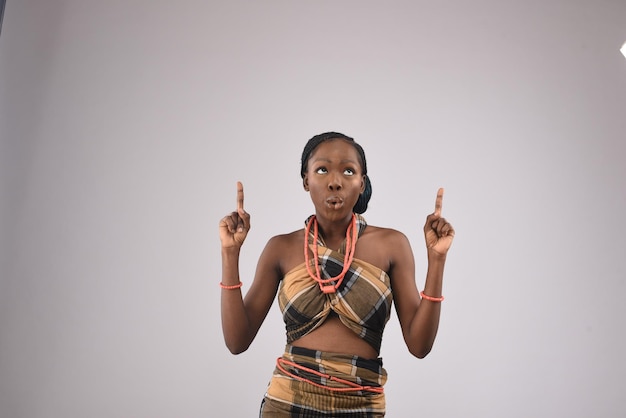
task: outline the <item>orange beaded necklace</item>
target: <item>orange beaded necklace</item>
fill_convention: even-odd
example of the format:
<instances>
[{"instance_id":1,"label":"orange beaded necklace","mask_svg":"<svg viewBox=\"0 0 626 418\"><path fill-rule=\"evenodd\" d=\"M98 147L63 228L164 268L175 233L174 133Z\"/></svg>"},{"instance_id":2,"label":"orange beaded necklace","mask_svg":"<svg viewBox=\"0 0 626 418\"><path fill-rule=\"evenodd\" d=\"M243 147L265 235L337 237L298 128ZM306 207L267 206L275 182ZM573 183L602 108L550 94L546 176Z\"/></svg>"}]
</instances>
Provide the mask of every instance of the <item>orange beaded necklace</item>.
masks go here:
<instances>
[{"instance_id":1,"label":"orange beaded necklace","mask_svg":"<svg viewBox=\"0 0 626 418\"><path fill-rule=\"evenodd\" d=\"M323 293L335 293L342 282L354 258L355 247L358 236L358 229L356 225L357 218L353 212L351 221L346 232L346 241L343 268L342 272L337 276L326 279L322 279L319 265L318 242L319 233L318 230L318 224L315 215L312 215L306 226L304 244L304 249L305 261L308 273L318 284ZM312 251L314 256L315 272L312 271L311 267L309 251L308 245L311 228L313 228L313 246Z\"/></svg>"}]
</instances>

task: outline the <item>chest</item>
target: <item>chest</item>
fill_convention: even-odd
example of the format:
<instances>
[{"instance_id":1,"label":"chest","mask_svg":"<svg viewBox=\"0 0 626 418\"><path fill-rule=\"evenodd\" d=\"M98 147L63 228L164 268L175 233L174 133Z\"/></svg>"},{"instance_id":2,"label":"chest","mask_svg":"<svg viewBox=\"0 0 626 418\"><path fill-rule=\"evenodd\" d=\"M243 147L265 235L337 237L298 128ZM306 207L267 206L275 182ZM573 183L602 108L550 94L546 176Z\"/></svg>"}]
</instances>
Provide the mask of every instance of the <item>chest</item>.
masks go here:
<instances>
[{"instance_id":1,"label":"chest","mask_svg":"<svg viewBox=\"0 0 626 418\"><path fill-rule=\"evenodd\" d=\"M380 234L368 234L366 231L357 241L354 257L377 267L388 274L391 266L391 253L393 249ZM283 250L281 261L281 269L284 274L305 262L304 249L304 237L303 235L298 239L292 240ZM333 249L337 249L342 243L327 243Z\"/></svg>"}]
</instances>

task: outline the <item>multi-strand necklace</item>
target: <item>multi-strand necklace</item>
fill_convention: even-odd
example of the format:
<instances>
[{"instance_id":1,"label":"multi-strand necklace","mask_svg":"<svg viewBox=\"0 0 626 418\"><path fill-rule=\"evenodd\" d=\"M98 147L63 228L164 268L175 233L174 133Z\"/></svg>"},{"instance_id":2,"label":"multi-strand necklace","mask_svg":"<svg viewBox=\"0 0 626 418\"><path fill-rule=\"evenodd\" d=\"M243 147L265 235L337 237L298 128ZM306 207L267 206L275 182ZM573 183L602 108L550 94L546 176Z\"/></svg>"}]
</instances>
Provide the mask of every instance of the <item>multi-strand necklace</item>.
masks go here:
<instances>
[{"instance_id":1,"label":"multi-strand necklace","mask_svg":"<svg viewBox=\"0 0 626 418\"><path fill-rule=\"evenodd\" d=\"M307 268L308 274L318 283L320 288L323 293L335 293L342 282L354 258L355 247L358 236L358 229L356 225L357 221L356 215L353 212L351 221L347 229L346 234L345 250L343 268L339 275L326 279L322 278L319 264L318 243L319 232L318 231L318 223L314 214L307 224L305 229L304 250L305 261ZM311 267L308 243L311 230L313 227L313 246L312 251L314 256L315 272L312 271Z\"/></svg>"}]
</instances>

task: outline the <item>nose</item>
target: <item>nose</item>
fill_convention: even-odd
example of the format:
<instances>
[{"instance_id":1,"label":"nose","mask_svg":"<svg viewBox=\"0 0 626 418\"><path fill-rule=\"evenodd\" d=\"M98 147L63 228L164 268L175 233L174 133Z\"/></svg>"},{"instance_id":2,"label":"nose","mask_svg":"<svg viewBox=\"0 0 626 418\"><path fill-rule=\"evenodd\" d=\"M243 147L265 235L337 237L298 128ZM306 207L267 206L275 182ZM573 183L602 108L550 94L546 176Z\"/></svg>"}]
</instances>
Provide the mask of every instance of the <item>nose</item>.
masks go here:
<instances>
[{"instance_id":1,"label":"nose","mask_svg":"<svg viewBox=\"0 0 626 418\"><path fill-rule=\"evenodd\" d=\"M329 190L333 191L337 191L341 190L342 186L341 183L341 179L339 175L335 174L330 174L328 181L328 186Z\"/></svg>"}]
</instances>

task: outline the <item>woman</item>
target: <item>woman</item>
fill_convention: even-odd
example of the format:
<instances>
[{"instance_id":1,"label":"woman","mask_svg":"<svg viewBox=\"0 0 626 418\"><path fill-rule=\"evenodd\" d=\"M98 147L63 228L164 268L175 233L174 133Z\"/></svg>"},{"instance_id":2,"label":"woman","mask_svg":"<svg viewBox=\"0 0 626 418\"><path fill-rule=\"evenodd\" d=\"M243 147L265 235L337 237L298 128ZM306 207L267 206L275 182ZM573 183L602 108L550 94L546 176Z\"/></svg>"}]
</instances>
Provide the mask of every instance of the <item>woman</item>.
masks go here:
<instances>
[{"instance_id":1,"label":"woman","mask_svg":"<svg viewBox=\"0 0 626 418\"><path fill-rule=\"evenodd\" d=\"M243 208L244 196L242 183L237 184L237 210L220 221L222 251L221 314L225 344L234 355L245 351L254 339L276 296L286 325L287 343L283 356L279 358L261 406L260 417L383 417L385 412L384 384L387 376L379 355L384 326L388 321L393 301L399 319L404 339L410 353L419 358L425 357L432 348L439 324L444 264L454 236L454 229L441 215L443 188L438 191L434 212L427 217L424 229L428 258L428 267L424 289L420 294L416 286L414 256L407 237L396 230L367 225L361 214L367 209L371 188L363 149L351 138L337 132L328 132L311 138L303 150L301 172L304 190L309 192L316 212L306 220L304 229L271 238L260 256L254 279L244 299L242 295L238 266L240 250L250 228L250 216Z\"/></svg>"}]
</instances>

